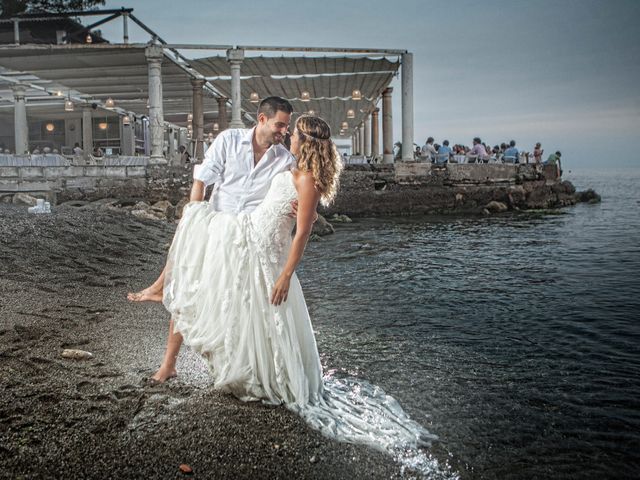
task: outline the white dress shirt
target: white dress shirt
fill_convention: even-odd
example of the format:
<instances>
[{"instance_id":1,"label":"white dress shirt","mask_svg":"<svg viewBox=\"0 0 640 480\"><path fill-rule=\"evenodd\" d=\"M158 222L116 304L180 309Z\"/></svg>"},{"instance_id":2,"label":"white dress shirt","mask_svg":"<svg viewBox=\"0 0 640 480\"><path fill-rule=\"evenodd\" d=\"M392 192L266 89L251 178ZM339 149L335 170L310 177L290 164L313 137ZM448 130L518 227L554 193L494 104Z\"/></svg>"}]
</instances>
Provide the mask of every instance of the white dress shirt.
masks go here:
<instances>
[{"instance_id":1,"label":"white dress shirt","mask_svg":"<svg viewBox=\"0 0 640 480\"><path fill-rule=\"evenodd\" d=\"M265 197L272 180L277 174L290 169L295 165L295 158L282 144L274 144L268 149L258 163L254 165L254 157L252 143L255 127L251 129L228 129L219 134L213 143L207 150L202 164L195 165L193 175L194 179L202 181L207 185L215 184L210 202L216 210L230 213L250 212L258 206Z\"/></svg>"}]
</instances>

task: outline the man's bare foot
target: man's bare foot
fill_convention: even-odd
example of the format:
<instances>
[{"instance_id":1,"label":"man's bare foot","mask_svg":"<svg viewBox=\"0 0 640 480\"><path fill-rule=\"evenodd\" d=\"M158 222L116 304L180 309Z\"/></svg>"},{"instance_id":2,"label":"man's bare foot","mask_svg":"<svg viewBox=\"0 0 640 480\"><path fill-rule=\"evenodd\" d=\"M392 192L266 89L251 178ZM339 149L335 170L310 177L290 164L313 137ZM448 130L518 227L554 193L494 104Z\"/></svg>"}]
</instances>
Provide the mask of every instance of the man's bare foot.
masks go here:
<instances>
[{"instance_id":1,"label":"man's bare foot","mask_svg":"<svg viewBox=\"0 0 640 480\"><path fill-rule=\"evenodd\" d=\"M163 297L162 290L155 290L149 287L138 292L129 292L127 295L127 299L132 302L143 302L147 301L152 302L162 302Z\"/></svg>"},{"instance_id":2,"label":"man's bare foot","mask_svg":"<svg viewBox=\"0 0 640 480\"><path fill-rule=\"evenodd\" d=\"M158 384L166 382L168 380L177 376L177 372L175 368L166 368L161 366L157 372L152 376L148 379L153 383Z\"/></svg>"}]
</instances>

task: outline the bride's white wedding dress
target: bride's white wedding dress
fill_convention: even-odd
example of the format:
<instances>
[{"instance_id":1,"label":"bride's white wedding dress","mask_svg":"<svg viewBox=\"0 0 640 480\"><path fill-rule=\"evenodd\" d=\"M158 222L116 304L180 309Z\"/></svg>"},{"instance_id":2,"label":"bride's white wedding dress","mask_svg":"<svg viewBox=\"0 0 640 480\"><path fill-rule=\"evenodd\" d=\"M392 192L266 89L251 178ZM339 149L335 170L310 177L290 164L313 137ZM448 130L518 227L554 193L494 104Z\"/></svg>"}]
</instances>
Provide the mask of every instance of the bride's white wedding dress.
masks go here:
<instances>
[{"instance_id":1,"label":"bride's white wedding dress","mask_svg":"<svg viewBox=\"0 0 640 480\"><path fill-rule=\"evenodd\" d=\"M251 213L231 214L214 211L208 202L194 202L186 206L169 252L164 291L164 305L173 316L175 328L183 335L185 342L206 359L217 388L232 393L243 400L263 400L272 404L295 403L302 405L316 401L322 390L321 368L311 324L297 276L292 277L287 301L279 307L270 304L270 292L286 261L291 241L291 233L295 219L290 217L291 203L298 197L289 171L276 175L263 202Z\"/></svg>"},{"instance_id":2,"label":"bride's white wedding dress","mask_svg":"<svg viewBox=\"0 0 640 480\"><path fill-rule=\"evenodd\" d=\"M407 449L427 444L435 437L408 417L396 401L379 388L357 379L323 378L317 347L306 305L298 279L293 274L287 301L276 307L269 303L271 291L285 264L291 243L294 219L290 217L291 203L297 196L291 172L283 172L275 177L264 200L253 212L236 215L214 211L208 202L193 202L186 206L169 253L164 290L164 304L173 317L175 327L183 336L186 343L203 356L209 366L216 388L232 393L242 400L260 400L273 404L284 404L326 435L339 440L366 444L406 457Z\"/></svg>"}]
</instances>

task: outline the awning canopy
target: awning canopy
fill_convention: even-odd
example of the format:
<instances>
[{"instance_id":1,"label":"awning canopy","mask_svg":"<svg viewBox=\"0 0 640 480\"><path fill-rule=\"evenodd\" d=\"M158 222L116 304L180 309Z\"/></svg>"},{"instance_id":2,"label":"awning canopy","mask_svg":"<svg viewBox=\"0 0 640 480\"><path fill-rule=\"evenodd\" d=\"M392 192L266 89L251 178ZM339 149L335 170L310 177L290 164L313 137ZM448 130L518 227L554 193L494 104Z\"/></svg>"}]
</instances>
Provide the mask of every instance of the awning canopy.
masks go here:
<instances>
[{"instance_id":1,"label":"awning canopy","mask_svg":"<svg viewBox=\"0 0 640 480\"><path fill-rule=\"evenodd\" d=\"M118 109L146 115L148 96L148 69L144 46L119 45L115 46L71 45L52 48L45 46L26 45L17 47L0 47L0 74L5 80L0 86L0 104L13 104L13 93L10 88L12 83L6 78L37 86L43 89L29 89L26 95L29 105L36 109L39 102L45 105L56 101L56 92L61 92L63 97L80 98L102 104L110 97L114 100ZM163 103L164 115L169 118L186 120L186 115L192 111L192 100L193 88L190 82L191 75L166 53L162 68ZM217 103L215 98L204 96L205 116L218 113ZM65 98L59 98L58 102L63 105Z\"/></svg>"},{"instance_id":2,"label":"awning canopy","mask_svg":"<svg viewBox=\"0 0 640 480\"><path fill-rule=\"evenodd\" d=\"M330 56L316 57L272 57L259 56L245 58L241 66L242 109L248 112L256 111L257 104L251 102L250 95L257 92L259 99L272 95L280 96L291 101L296 116L311 110L326 120L332 128L332 132L337 136L343 122L348 121L350 132L360 124L375 105L383 90L390 84L400 65L399 60L392 61L384 57L375 58L363 57ZM192 61L191 66L206 77L220 92L229 97L231 96L231 84L229 63L225 56L213 56ZM359 90L362 96L362 100L353 100L352 95L354 90ZM302 92L309 92L310 101L302 101ZM355 118L347 118L348 109L354 110Z\"/></svg>"},{"instance_id":3,"label":"awning canopy","mask_svg":"<svg viewBox=\"0 0 640 480\"><path fill-rule=\"evenodd\" d=\"M11 86L17 82L29 85L26 95L30 113L37 114L51 114L53 105L59 105L62 117L64 100L69 97L76 102L98 103L101 108L109 97L117 104L114 113L133 112L138 115L146 115L148 98L148 66L145 54L147 44L72 44L68 45L0 45L0 106L13 106L14 96ZM250 101L250 94L256 92L260 99L273 94L291 100L296 115L311 111L328 121L336 137L345 121L350 126L345 134L349 136L375 106L383 90L388 87L399 69L400 63L397 55L370 57L361 55L337 56L318 57L294 56L245 56L241 66L242 109L254 118L257 104ZM163 105L165 120L174 124L186 126L187 114L192 112L193 95L192 78L206 78L208 83L203 96L205 126L217 121L218 109L216 94L231 98L230 65L225 55L196 59L178 59L173 50L165 46L162 74ZM351 97L354 90L360 90L363 99L356 100ZM310 101L302 101L302 92L308 92ZM353 110L355 118L347 118L347 110Z\"/></svg>"}]
</instances>

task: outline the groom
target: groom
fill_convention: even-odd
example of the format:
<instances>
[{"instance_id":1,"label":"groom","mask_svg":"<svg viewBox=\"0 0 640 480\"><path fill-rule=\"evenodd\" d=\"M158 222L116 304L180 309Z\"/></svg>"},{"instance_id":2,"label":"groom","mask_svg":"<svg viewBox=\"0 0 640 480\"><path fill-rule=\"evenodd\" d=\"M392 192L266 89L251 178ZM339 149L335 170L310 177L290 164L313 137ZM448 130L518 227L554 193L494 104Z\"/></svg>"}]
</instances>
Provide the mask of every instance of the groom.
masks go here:
<instances>
[{"instance_id":1,"label":"groom","mask_svg":"<svg viewBox=\"0 0 640 480\"><path fill-rule=\"evenodd\" d=\"M260 204L267 194L271 181L277 174L290 169L294 165L295 159L283 145L289 126L293 109L288 101L279 97L268 97L261 101L257 113L258 124L253 129L228 129L219 134L212 145L206 151L203 163L194 167L194 180L190 196L190 202L204 201L206 187L213 184L214 188L210 201L215 210L233 213L250 212ZM166 351L160 368L150 379L155 383L161 383L177 375L175 367L178 354L183 340L181 335L174 331L173 318L170 322ZM132 301L162 301L162 292L164 281L164 271L151 287L136 293L130 293L127 298ZM297 205L292 205L294 212Z\"/></svg>"}]
</instances>

